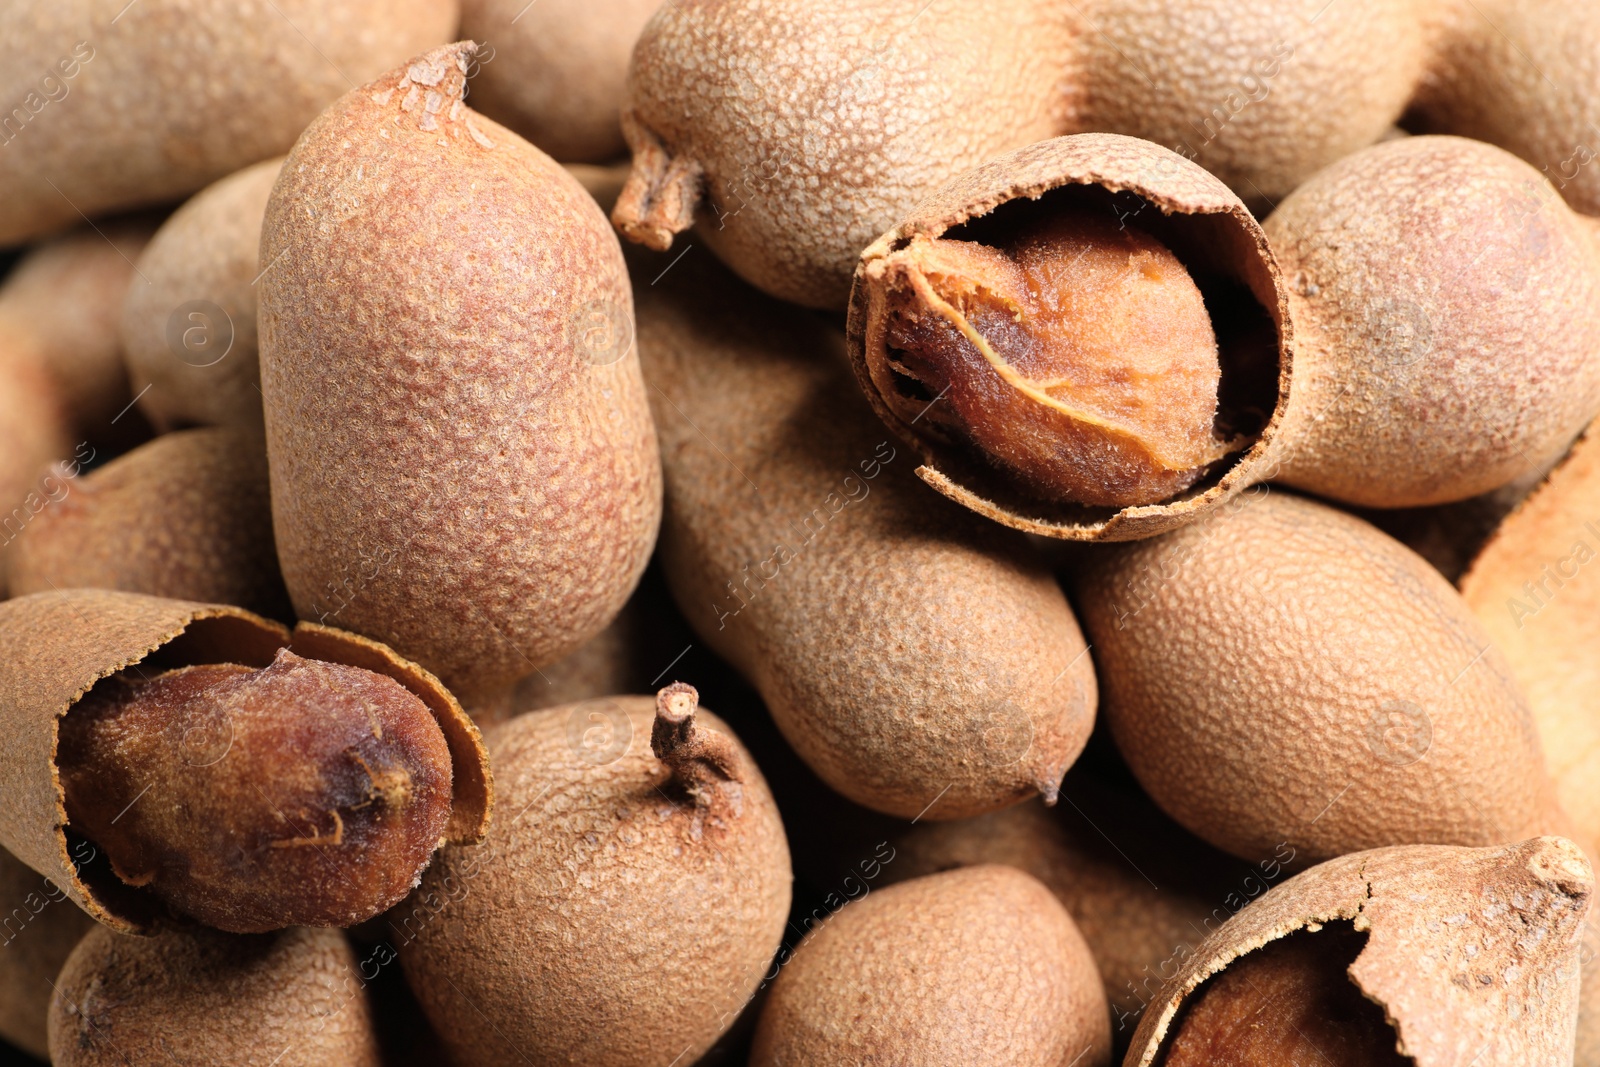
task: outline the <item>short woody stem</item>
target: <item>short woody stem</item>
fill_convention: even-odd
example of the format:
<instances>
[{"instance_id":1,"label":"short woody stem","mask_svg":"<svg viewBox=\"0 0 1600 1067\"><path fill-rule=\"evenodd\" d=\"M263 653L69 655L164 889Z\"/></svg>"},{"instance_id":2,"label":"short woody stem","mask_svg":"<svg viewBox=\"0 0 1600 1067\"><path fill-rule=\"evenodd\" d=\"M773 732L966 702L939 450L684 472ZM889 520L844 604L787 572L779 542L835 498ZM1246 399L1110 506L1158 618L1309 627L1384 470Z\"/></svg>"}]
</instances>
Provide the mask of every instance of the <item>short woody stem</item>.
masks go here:
<instances>
[{"instance_id":1,"label":"short woody stem","mask_svg":"<svg viewBox=\"0 0 1600 1067\"><path fill-rule=\"evenodd\" d=\"M725 782L742 782L741 756L729 738L715 730L697 730L694 717L698 706L698 694L695 688L685 683L675 682L658 692L655 718L652 729L651 743L654 754L672 770L674 777L701 807L710 804L712 787Z\"/></svg>"}]
</instances>

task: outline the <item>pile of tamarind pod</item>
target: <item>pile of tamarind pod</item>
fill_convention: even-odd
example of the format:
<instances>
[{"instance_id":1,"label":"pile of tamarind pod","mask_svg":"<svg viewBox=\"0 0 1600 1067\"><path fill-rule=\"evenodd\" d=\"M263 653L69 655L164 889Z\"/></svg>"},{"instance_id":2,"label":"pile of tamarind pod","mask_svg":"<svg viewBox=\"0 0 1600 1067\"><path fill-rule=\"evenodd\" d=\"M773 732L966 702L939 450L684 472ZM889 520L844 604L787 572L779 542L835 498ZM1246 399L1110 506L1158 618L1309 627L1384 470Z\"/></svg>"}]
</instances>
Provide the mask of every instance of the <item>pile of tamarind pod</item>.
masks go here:
<instances>
[{"instance_id":1,"label":"pile of tamarind pod","mask_svg":"<svg viewBox=\"0 0 1600 1067\"><path fill-rule=\"evenodd\" d=\"M1600 830L1600 14L1549 0L1081 0L1077 3L759 0L275 0L12 0L0 16L0 1061L63 1065L782 1067L1355 1065L1600 1067L1600 927L1591 913Z\"/></svg>"}]
</instances>

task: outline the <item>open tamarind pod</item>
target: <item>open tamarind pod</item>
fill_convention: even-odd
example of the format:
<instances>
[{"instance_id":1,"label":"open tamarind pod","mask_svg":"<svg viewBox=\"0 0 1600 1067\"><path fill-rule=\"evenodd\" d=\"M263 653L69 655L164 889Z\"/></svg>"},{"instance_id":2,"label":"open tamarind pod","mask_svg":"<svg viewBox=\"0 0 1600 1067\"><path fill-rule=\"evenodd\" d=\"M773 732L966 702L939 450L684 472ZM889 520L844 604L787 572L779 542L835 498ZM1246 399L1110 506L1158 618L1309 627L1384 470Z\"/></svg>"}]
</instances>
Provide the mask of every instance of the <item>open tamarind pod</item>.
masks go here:
<instances>
[{"instance_id":1,"label":"open tamarind pod","mask_svg":"<svg viewBox=\"0 0 1600 1067\"><path fill-rule=\"evenodd\" d=\"M1192 164L1153 144L1110 135L1083 135L1042 143L993 161L951 183L863 252L851 305L849 354L879 417L921 453L923 480L974 511L1025 531L1063 538L1122 540L1152 535L1206 514L1246 486L1272 477L1359 505L1401 507L1463 500L1509 483L1562 449L1600 406L1600 311L1600 245L1533 169L1499 149L1457 138L1412 137L1367 148L1310 179L1272 215L1264 232L1227 188Z\"/></svg>"},{"instance_id":2,"label":"open tamarind pod","mask_svg":"<svg viewBox=\"0 0 1600 1067\"><path fill-rule=\"evenodd\" d=\"M296 925L352 925L403 898L441 841L481 838L489 805L488 767L477 732L450 694L426 672L373 641L307 622L292 632L241 609L84 588L28 596L0 603L0 708L11 741L0 755L0 791L10 817L0 829L0 843L35 870L49 877L94 918L122 932L142 932L167 911L241 933Z\"/></svg>"},{"instance_id":3,"label":"open tamarind pod","mask_svg":"<svg viewBox=\"0 0 1600 1067\"><path fill-rule=\"evenodd\" d=\"M1340 857L1304 871L1252 903L1202 943L1146 1013L1125 1063L1132 1067L1163 1063L1178 1067L1223 1063L1240 1066L1325 1063L1462 1067L1472 1063L1541 1064L1571 1063L1577 1011L1580 937L1593 889L1593 869L1577 847L1562 838L1543 837L1493 849L1422 845L1388 847Z\"/></svg>"},{"instance_id":4,"label":"open tamarind pod","mask_svg":"<svg viewBox=\"0 0 1600 1067\"><path fill-rule=\"evenodd\" d=\"M879 890L847 905L811 933L783 966L761 1013L750 1060L752 1067L782 1067L791 1064L840 1067L879 1060L909 1067L982 1062L1048 1067L1065 1064L1102 1065L1111 1062L1107 1013L1099 979L1084 940L1067 912L1039 881L1012 867L984 865L933 874Z\"/></svg>"},{"instance_id":5,"label":"open tamarind pod","mask_svg":"<svg viewBox=\"0 0 1600 1067\"><path fill-rule=\"evenodd\" d=\"M52 986L66 959L94 922L80 909L67 900L64 890L0 849L0 953L0 1038L41 1059L48 1057L47 1022Z\"/></svg>"},{"instance_id":6,"label":"open tamarind pod","mask_svg":"<svg viewBox=\"0 0 1600 1067\"><path fill-rule=\"evenodd\" d=\"M626 696L529 712L486 731L505 813L479 847L447 847L408 902L385 917L409 983L457 1065L473 1067L515 1062L623 1067L659 1067L696 1062L733 1023L762 982L782 939L790 904L791 871L783 824L760 770L728 725L699 706L695 688L674 682L652 697Z\"/></svg>"},{"instance_id":7,"label":"open tamarind pod","mask_svg":"<svg viewBox=\"0 0 1600 1067\"><path fill-rule=\"evenodd\" d=\"M262 414L256 321L261 227L266 205L283 160L279 157L244 168L204 188L169 217L137 261L143 284L130 286L121 312L120 329L131 386L141 409L159 431L194 425L213 425L261 431Z\"/></svg>"},{"instance_id":8,"label":"open tamarind pod","mask_svg":"<svg viewBox=\"0 0 1600 1067\"><path fill-rule=\"evenodd\" d=\"M290 595L301 618L337 617L338 625L382 640L432 670L469 704L568 654L607 624L635 586L652 552L660 511L660 457L632 338L632 297L620 246L594 201L566 171L530 143L465 106L466 77L477 46L462 41L422 55L330 104L305 131L284 164L263 220L259 317L261 370L277 549ZM326 457L355 449L359 463L329 463ZM460 255L437 256L444 244L459 245Z\"/></svg>"},{"instance_id":9,"label":"open tamarind pod","mask_svg":"<svg viewBox=\"0 0 1600 1067\"><path fill-rule=\"evenodd\" d=\"M1593 165L1600 156L1596 125L1600 118L1600 11L1592 5L1574 5L1555 0L1434 0L1422 6L1430 43L1430 65L1411 103L1405 124L1418 132L1450 133L1497 144L1532 164L1555 185L1572 208L1589 215L1600 215L1600 169Z\"/></svg>"},{"instance_id":10,"label":"open tamarind pod","mask_svg":"<svg viewBox=\"0 0 1600 1067\"><path fill-rule=\"evenodd\" d=\"M1090 733L1097 690L1081 634L1060 589L1021 536L980 521L928 493L910 477L908 457L888 441L850 385L837 333L808 314L756 294L710 262L678 264L654 286L640 286L640 345L661 435L668 493L661 560L674 595L695 632L757 687L786 739L825 782L861 805L906 818L959 818L1053 792Z\"/></svg>"},{"instance_id":11,"label":"open tamarind pod","mask_svg":"<svg viewBox=\"0 0 1600 1067\"><path fill-rule=\"evenodd\" d=\"M143 0L135 7L118 9L89 0L31 0L6 6L0 29L0 95L9 109L0 125L0 140L8 149L0 160L0 186L9 192L0 208L0 244L9 244L108 212L177 200L246 165L282 154L317 113L341 93L418 52L448 40L459 16L456 0L342 1L279 0L269 5L244 8L217 0Z\"/></svg>"},{"instance_id":12,"label":"open tamarind pod","mask_svg":"<svg viewBox=\"0 0 1600 1067\"><path fill-rule=\"evenodd\" d=\"M57 1067L120 1067L132 1063L273 1064L277 1067L320 1067L331 1064L377 1067L381 1060L371 1012L355 954L343 931L299 927L268 934L237 936L199 928L166 929L152 937L129 937L101 927L90 931L65 962L50 1002L50 1056Z\"/></svg>"},{"instance_id":13,"label":"open tamarind pod","mask_svg":"<svg viewBox=\"0 0 1600 1067\"><path fill-rule=\"evenodd\" d=\"M49 503L17 536L8 569L10 595L87 587L115 589L177 599L236 605L274 618L292 616L273 546L266 456L258 433L201 428L162 435L84 476L68 479L60 469L42 483L58 490Z\"/></svg>"},{"instance_id":14,"label":"open tamarind pod","mask_svg":"<svg viewBox=\"0 0 1600 1067\"><path fill-rule=\"evenodd\" d=\"M1262 856L1287 841L1306 863L1389 843L1498 844L1569 828L1552 788L1529 707L1501 654L1458 593L1421 558L1366 523L1323 505L1261 487L1235 499L1227 508L1165 537L1087 552L1070 576L1100 672L1107 725L1127 763L1156 803L1195 834L1244 859Z\"/></svg>"},{"instance_id":15,"label":"open tamarind pod","mask_svg":"<svg viewBox=\"0 0 1600 1067\"><path fill-rule=\"evenodd\" d=\"M461 36L487 43L472 80L473 108L511 128L561 162L604 163L624 154L626 147L619 122L629 58L640 30L657 6L656 0L612 0L598 5L591 0L546 0L530 8L523 0L462 0Z\"/></svg>"}]
</instances>

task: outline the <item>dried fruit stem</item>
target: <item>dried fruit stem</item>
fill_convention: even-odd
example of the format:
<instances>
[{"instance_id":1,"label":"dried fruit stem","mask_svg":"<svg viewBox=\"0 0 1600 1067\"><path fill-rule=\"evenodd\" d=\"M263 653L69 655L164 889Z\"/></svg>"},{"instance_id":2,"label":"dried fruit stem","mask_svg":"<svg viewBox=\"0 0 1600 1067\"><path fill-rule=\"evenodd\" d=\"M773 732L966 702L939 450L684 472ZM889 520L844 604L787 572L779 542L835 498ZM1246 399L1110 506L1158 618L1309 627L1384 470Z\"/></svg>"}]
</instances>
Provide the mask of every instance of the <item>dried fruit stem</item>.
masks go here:
<instances>
[{"instance_id":1,"label":"dried fruit stem","mask_svg":"<svg viewBox=\"0 0 1600 1067\"><path fill-rule=\"evenodd\" d=\"M698 704L698 691L687 683L675 682L658 692L651 742L654 754L672 769L674 777L694 799L697 805L703 807L711 802L714 787L726 782L744 782L738 752L728 738L716 731L696 729L694 717Z\"/></svg>"}]
</instances>

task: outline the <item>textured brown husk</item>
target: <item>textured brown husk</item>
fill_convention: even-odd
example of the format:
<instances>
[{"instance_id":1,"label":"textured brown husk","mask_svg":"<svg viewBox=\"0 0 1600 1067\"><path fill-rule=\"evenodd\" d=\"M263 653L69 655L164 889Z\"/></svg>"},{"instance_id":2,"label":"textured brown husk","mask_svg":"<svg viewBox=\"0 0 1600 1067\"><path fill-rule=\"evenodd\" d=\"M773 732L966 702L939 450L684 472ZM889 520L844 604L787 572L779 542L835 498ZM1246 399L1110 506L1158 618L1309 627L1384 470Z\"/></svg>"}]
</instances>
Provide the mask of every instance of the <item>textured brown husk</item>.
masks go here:
<instances>
[{"instance_id":1,"label":"textured brown husk","mask_svg":"<svg viewBox=\"0 0 1600 1067\"><path fill-rule=\"evenodd\" d=\"M1399 1049L1420 1067L1467 1067L1472 1063L1527 1067L1570 1062L1577 1005L1580 934L1593 886L1593 871L1579 850L1565 839L1542 837L1505 847L1477 849L1446 846L1394 846L1344 856L1304 872L1253 902L1202 944L1163 991L1163 1001L1147 1011L1125 1063L1130 1067L1154 1064L1182 1003L1208 978L1245 953L1300 930L1315 930L1330 922L1349 921L1369 939L1349 971L1351 981L1382 1008L1396 1031Z\"/></svg>"},{"instance_id":2,"label":"textured brown husk","mask_svg":"<svg viewBox=\"0 0 1600 1067\"><path fill-rule=\"evenodd\" d=\"M690 256L651 286L640 285L640 343L660 427L668 487L662 550L663 570L687 619L701 637L756 685L789 743L829 785L862 805L903 817L956 818L1001 808L1037 793L1050 796L1091 732L1096 695L1093 670L1072 612L1037 555L1019 534L999 529L941 500L911 478L912 458L892 444L850 382L837 333L814 317L755 293L707 258Z\"/></svg>"},{"instance_id":3,"label":"textured brown husk","mask_svg":"<svg viewBox=\"0 0 1600 1067\"><path fill-rule=\"evenodd\" d=\"M1265 477L1291 388L1293 339L1277 267L1262 230L1236 195L1201 168L1156 145L1117 135L1080 135L1041 142L992 161L947 184L861 253L850 301L848 341L851 364L876 413L925 461L916 473L935 489L979 514L1030 533L1079 540L1126 540L1151 536L1207 513L1247 486ZM1134 193L1147 205L1134 216L1135 224L1176 243L1191 272L1201 271L1244 287L1277 328L1277 385L1274 411L1252 448L1231 459L1221 478L1211 477L1170 502L1116 509L1042 505L1006 491L1000 477L964 449L943 444L905 424L882 399L877 375L884 339L867 284L883 258L919 234L938 238L1013 201L1063 195L1075 186Z\"/></svg>"},{"instance_id":4,"label":"textured brown husk","mask_svg":"<svg viewBox=\"0 0 1600 1067\"><path fill-rule=\"evenodd\" d=\"M656 0L544 0L530 7L526 0L462 0L461 35L489 43L494 52L483 58L471 86L473 108L514 130L559 161L601 163L617 158L626 151L618 116L623 104L628 62L636 37L657 6Z\"/></svg>"},{"instance_id":5,"label":"textured brown husk","mask_svg":"<svg viewBox=\"0 0 1600 1067\"><path fill-rule=\"evenodd\" d=\"M293 928L272 934L241 936L200 929L166 930L152 938L129 938L106 929L91 930L62 969L50 1007L51 1061L59 1067L125 1067L129 1064L270 1064L274 1067L378 1067L379 1051L366 992L365 968L341 930Z\"/></svg>"},{"instance_id":6,"label":"textured brown husk","mask_svg":"<svg viewBox=\"0 0 1600 1067\"><path fill-rule=\"evenodd\" d=\"M1031 1067L1100 1066L1110 1062L1109 1022L1104 996L1089 950L1069 915L1043 884L1019 870L1002 866L978 866L935 874L874 891L828 918L785 962L762 1013L750 1059L751 1067L847 1067L872 1061L914 1067L986 1063Z\"/></svg>"},{"instance_id":7,"label":"textured brown husk","mask_svg":"<svg viewBox=\"0 0 1600 1067\"><path fill-rule=\"evenodd\" d=\"M0 849L0 918L5 942L0 947L0 1038L43 1060L48 1057L47 1020L52 985L71 951L95 923L80 909L65 899L60 889L5 851Z\"/></svg>"},{"instance_id":8,"label":"textured brown husk","mask_svg":"<svg viewBox=\"0 0 1600 1067\"><path fill-rule=\"evenodd\" d=\"M0 748L0 789L9 817L0 827L0 844L35 870L49 877L94 918L123 933L147 932L159 910L153 899L114 883L91 884L79 877L72 858L93 850L68 840L63 796L55 763L57 722L99 679L141 663L160 650L164 666L225 661L264 668L285 644L299 655L362 667L392 677L421 698L438 719L452 754L454 801L446 838L456 841L479 841L486 829L491 799L487 756L476 730L452 696L430 675L377 643L315 624L302 624L291 634L280 625L233 607L164 599L130 593L88 589L36 594L0 603L0 720L10 741Z\"/></svg>"},{"instance_id":9,"label":"textured brown husk","mask_svg":"<svg viewBox=\"0 0 1600 1067\"><path fill-rule=\"evenodd\" d=\"M757 989L781 940L790 902L790 860L778 812L759 770L725 724L701 708L694 725L737 756L739 778L696 802L650 750L657 698L618 696L524 714L487 730L503 813L481 846L445 848L410 899L387 915L390 941L398 946L408 981L458 1064L583 1064L593 1067L662 1067L692 1063L729 1027ZM585 748L588 730L604 730L607 747Z\"/></svg>"},{"instance_id":10,"label":"textured brown husk","mask_svg":"<svg viewBox=\"0 0 1600 1067\"><path fill-rule=\"evenodd\" d=\"M215 425L260 431L262 420L257 334L258 260L263 213L283 159L279 158L252 165L212 184L189 200L164 223L137 262L142 284L130 286L122 307L120 329L131 387L143 412L160 431L191 425ZM219 320L210 309L192 309L200 318L183 318L181 328L203 330L199 351L176 349L169 333L172 317L189 303L207 300L227 317Z\"/></svg>"},{"instance_id":11,"label":"textured brown husk","mask_svg":"<svg viewBox=\"0 0 1600 1067\"><path fill-rule=\"evenodd\" d=\"M1600 408L1600 244L1536 169L1502 150L1458 137L1409 137L1371 147L1323 170L1277 207L1264 226L1286 285L1294 328L1295 380L1283 418L1275 478L1326 497L1373 507L1419 506L1467 499L1528 475L1555 459Z\"/></svg>"},{"instance_id":12,"label":"textured brown husk","mask_svg":"<svg viewBox=\"0 0 1600 1067\"><path fill-rule=\"evenodd\" d=\"M1209 517L1164 537L1087 552L1071 577L1101 675L1106 722L1127 762L1155 801L1189 830L1243 859L1257 859L1287 841L1307 863L1367 848L1413 843L1492 846L1569 828L1554 795L1528 705L1501 656L1458 593L1421 558L1366 523L1320 504L1259 486Z\"/></svg>"},{"instance_id":13,"label":"textured brown husk","mask_svg":"<svg viewBox=\"0 0 1600 1067\"><path fill-rule=\"evenodd\" d=\"M7 6L0 20L0 97L8 109L24 104L47 76L64 88L64 95L43 104L0 155L0 246L111 211L179 199L242 167L284 152L308 122L338 94L417 52L448 40L459 16L455 0L284 0L245 6L208 0L142 0L131 8L88 0L29 0ZM77 67L70 78L57 65Z\"/></svg>"},{"instance_id":14,"label":"textured brown husk","mask_svg":"<svg viewBox=\"0 0 1600 1067\"><path fill-rule=\"evenodd\" d=\"M1593 860L1600 845L1600 687L1600 577L1591 572L1600 556L1600 434L1593 426L1566 459L1520 507L1506 518L1461 580L1462 593L1526 690L1560 802L1573 820L1573 834ZM1582 1067L1600 1066L1600 931L1590 919L1576 1062Z\"/></svg>"},{"instance_id":15,"label":"textured brown husk","mask_svg":"<svg viewBox=\"0 0 1600 1067\"><path fill-rule=\"evenodd\" d=\"M308 127L283 167L263 224L259 328L275 529L283 574L298 613L380 639L434 671L469 702L565 655L606 625L635 585L653 546L661 505L659 455L632 339L632 300L619 245L594 202L568 173L517 135L467 109L460 100L475 45L461 42L426 54L341 98Z\"/></svg>"},{"instance_id":16,"label":"textured brown husk","mask_svg":"<svg viewBox=\"0 0 1600 1067\"><path fill-rule=\"evenodd\" d=\"M210 428L166 434L77 479L56 479L62 495L40 511L16 538L8 567L10 595L84 587L115 589L175 599L235 605L268 617L287 618L291 614L273 546L266 458L258 434Z\"/></svg>"}]
</instances>

